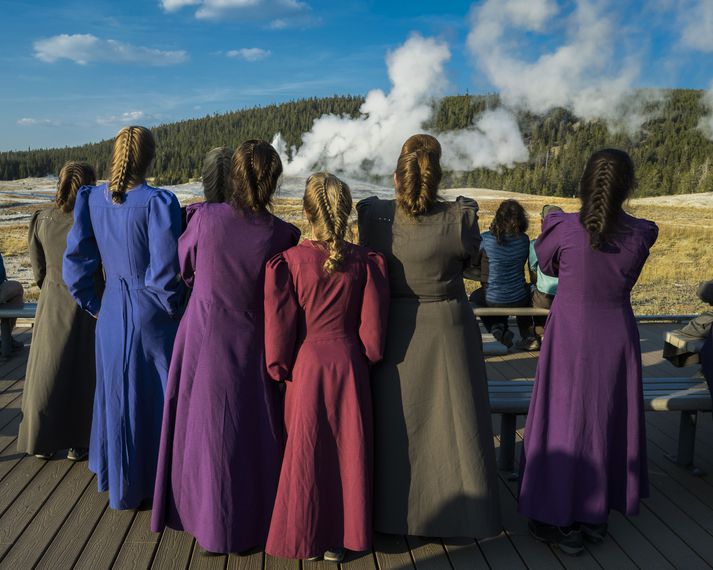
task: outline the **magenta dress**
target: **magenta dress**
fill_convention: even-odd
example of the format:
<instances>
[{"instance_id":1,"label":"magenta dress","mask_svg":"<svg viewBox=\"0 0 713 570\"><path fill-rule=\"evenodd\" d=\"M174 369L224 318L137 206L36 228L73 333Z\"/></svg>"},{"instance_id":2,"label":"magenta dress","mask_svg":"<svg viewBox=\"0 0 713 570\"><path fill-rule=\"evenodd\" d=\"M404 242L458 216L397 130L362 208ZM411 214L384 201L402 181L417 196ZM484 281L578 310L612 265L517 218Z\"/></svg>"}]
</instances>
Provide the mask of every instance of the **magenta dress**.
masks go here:
<instances>
[{"instance_id":1,"label":"magenta dress","mask_svg":"<svg viewBox=\"0 0 713 570\"><path fill-rule=\"evenodd\" d=\"M381 255L351 244L341 271L328 275L322 268L328 254L323 247L310 241L305 241L273 259L268 264L265 283L266 353L268 372L275 381L287 381L285 411L287 442L266 550L269 554L287 558L306 558L323 554L326 550L342 547L355 551L370 550L372 541L373 435L369 365L382 359L389 294L385 260Z\"/></svg>"},{"instance_id":2,"label":"magenta dress","mask_svg":"<svg viewBox=\"0 0 713 570\"><path fill-rule=\"evenodd\" d=\"M178 330L168 377L152 518L152 530L159 531L166 526L191 533L205 550L217 552L240 552L265 543L277 486L283 446L283 429L281 396L278 385L268 380L264 363L263 292L266 261L276 254L296 244L300 230L268 213L256 214L243 213L224 203L201 203L187 208L188 225L178 244L181 274L193 292Z\"/></svg>"},{"instance_id":3,"label":"magenta dress","mask_svg":"<svg viewBox=\"0 0 713 570\"><path fill-rule=\"evenodd\" d=\"M525 516L552 525L567 526L575 522L597 524L606 522L611 508L630 516L638 513L640 498L649 496L642 386L642 371L639 332L630 301L630 292L638 278L658 233L657 226L652 222L622 214L620 233L604 251L594 251L577 214L552 213L547 218L534 248L543 273L560 278L558 290L548 319L527 420L521 467L519 510Z\"/></svg>"}]
</instances>

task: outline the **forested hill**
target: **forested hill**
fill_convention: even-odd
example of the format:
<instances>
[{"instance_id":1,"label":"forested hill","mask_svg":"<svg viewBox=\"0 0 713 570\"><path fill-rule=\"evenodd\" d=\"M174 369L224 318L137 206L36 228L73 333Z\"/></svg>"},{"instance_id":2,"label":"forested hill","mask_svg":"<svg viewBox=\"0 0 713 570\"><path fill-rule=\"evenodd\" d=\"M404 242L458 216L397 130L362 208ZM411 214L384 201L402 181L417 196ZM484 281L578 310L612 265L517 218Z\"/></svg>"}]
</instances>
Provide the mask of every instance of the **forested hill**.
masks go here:
<instances>
[{"instance_id":1,"label":"forested hill","mask_svg":"<svg viewBox=\"0 0 713 570\"><path fill-rule=\"evenodd\" d=\"M503 189L538 194L573 195L586 158L594 150L609 145L627 149L637 164L640 196L713 191L713 144L696 128L704 110L701 103L702 91L672 90L652 119L645 123L640 134L633 138L625 134L611 134L603 122L582 122L566 110L557 109L543 116L522 113L518 118L523 136L530 152L529 162L498 172L481 169L464 173L446 173L445 184ZM159 126L152 129L157 139L157 157L152 173L160 184L174 184L198 177L205 152L215 146L236 144L250 138L271 139L275 133L281 132L289 146L300 145L301 134L309 130L315 118L327 113L357 115L363 99L359 97L332 97L319 99L308 99L233 112ZM63 163L71 159L87 160L97 167L100 177L107 177L110 158L111 140L79 147L0 153L0 180L56 174ZM497 96L466 96L448 97L439 103L431 129L437 131L468 127L480 112L497 104Z\"/></svg>"}]
</instances>

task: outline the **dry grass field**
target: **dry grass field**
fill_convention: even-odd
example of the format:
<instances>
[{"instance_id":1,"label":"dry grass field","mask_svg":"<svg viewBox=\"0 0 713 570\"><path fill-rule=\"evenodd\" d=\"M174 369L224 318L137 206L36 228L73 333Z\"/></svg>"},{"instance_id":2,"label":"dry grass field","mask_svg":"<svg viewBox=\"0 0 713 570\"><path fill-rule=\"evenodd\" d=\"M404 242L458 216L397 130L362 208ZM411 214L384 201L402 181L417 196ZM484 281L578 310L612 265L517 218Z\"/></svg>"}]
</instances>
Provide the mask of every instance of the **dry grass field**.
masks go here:
<instances>
[{"instance_id":1,"label":"dry grass field","mask_svg":"<svg viewBox=\"0 0 713 570\"><path fill-rule=\"evenodd\" d=\"M708 207L657 205L648 200L641 204L634 200L627 207L632 214L654 220L660 227L659 237L633 294L634 311L638 314L661 314L694 313L706 309L694 294L699 282L713 277L713 208ZM33 286L27 250L27 223L13 223L0 228L0 250L5 258L9 276L17 278L25 285L28 299L36 299L39 290ZM519 199L528 212L530 219L529 235L534 238L539 232L539 213L545 203L556 203L569 212L577 211L578 201L574 199L557 199L526 195L518 195ZM300 201L293 199L277 199L273 207L276 214L300 227L305 235L309 232L303 217ZM499 198L490 197L479 198L481 231L486 230L500 202ZM466 282L469 292L474 286L474 282ZM356 239L356 227L352 237Z\"/></svg>"}]
</instances>

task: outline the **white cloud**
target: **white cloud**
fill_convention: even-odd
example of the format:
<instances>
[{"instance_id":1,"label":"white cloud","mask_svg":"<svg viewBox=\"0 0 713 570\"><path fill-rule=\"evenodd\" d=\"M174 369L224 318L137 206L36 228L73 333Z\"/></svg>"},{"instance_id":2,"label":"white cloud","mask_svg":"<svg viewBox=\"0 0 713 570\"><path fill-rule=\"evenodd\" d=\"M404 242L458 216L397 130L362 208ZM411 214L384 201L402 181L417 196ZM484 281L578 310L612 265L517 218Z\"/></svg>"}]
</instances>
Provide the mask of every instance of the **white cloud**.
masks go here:
<instances>
[{"instance_id":1,"label":"white cloud","mask_svg":"<svg viewBox=\"0 0 713 570\"><path fill-rule=\"evenodd\" d=\"M141 123L149 123L156 120L155 116L147 114L145 112L137 110L125 112L119 115L113 115L97 117L96 122L101 125L125 125Z\"/></svg>"},{"instance_id":2,"label":"white cloud","mask_svg":"<svg viewBox=\"0 0 713 570\"><path fill-rule=\"evenodd\" d=\"M275 29L281 29L292 26L313 24L316 20L311 14L311 9L309 5L301 0L160 0L161 5L166 12L173 12L187 6L196 6L195 18L205 20L222 20L227 19L247 21L259 21L268 22L268 27Z\"/></svg>"},{"instance_id":3,"label":"white cloud","mask_svg":"<svg viewBox=\"0 0 713 570\"><path fill-rule=\"evenodd\" d=\"M262 60L270 56L272 51L254 47L252 48L243 48L235 50L229 50L226 54L227 57L241 59L252 62Z\"/></svg>"},{"instance_id":4,"label":"white cloud","mask_svg":"<svg viewBox=\"0 0 713 570\"><path fill-rule=\"evenodd\" d=\"M59 126L59 122L50 119L42 118L23 117L15 122L21 126Z\"/></svg>"},{"instance_id":5,"label":"white cloud","mask_svg":"<svg viewBox=\"0 0 713 570\"><path fill-rule=\"evenodd\" d=\"M68 59L82 65L94 62L107 63L134 63L157 66L177 64L187 61L188 57L186 51L166 51L128 44L110 39L102 39L90 34L62 34L34 42L35 57L47 63L53 63L61 59Z\"/></svg>"},{"instance_id":6,"label":"white cloud","mask_svg":"<svg viewBox=\"0 0 713 570\"><path fill-rule=\"evenodd\" d=\"M713 52L713 1L709 0L695 0L692 4L681 11L683 27L681 33L681 45L686 48L697 51L708 53Z\"/></svg>"}]
</instances>

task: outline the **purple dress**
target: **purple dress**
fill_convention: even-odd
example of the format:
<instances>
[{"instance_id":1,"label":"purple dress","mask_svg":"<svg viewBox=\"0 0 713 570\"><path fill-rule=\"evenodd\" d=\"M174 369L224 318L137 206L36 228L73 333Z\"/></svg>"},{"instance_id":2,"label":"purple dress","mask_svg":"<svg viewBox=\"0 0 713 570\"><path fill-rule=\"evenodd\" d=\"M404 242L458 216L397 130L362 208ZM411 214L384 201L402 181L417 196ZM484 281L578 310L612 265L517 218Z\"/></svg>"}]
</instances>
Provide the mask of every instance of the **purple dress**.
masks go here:
<instances>
[{"instance_id":1,"label":"purple dress","mask_svg":"<svg viewBox=\"0 0 713 570\"><path fill-rule=\"evenodd\" d=\"M639 333L630 302L630 292L637 280L659 231L654 223L622 214L621 231L604 251L594 251L589 244L589 237L576 214L551 213L547 218L535 247L539 264L544 274L559 277L558 291L552 306L540 355L526 427L521 467L519 510L524 516L553 525L564 526L577 522L596 524L606 522L611 508L631 516L638 513L640 498L648 496L648 479L641 375L642 371Z\"/></svg>"},{"instance_id":2,"label":"purple dress","mask_svg":"<svg viewBox=\"0 0 713 570\"><path fill-rule=\"evenodd\" d=\"M242 213L225 203L201 203L187 208L188 226L179 241L179 259L183 278L193 291L176 338L167 386L151 529L158 532L167 526L192 533L204 549L216 552L239 552L265 543L279 477L284 433L279 385L268 379L264 361L263 296L266 260L298 243L299 229L269 214Z\"/></svg>"}]
</instances>

